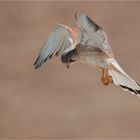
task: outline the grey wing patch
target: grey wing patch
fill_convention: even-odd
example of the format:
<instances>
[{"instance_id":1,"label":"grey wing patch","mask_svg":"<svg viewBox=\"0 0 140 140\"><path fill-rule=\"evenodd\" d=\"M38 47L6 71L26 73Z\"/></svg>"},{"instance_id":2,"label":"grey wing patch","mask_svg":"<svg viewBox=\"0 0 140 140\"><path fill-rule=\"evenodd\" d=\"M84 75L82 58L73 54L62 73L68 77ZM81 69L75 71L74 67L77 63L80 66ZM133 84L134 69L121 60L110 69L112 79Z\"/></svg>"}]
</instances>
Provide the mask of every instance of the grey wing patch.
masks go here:
<instances>
[{"instance_id":1,"label":"grey wing patch","mask_svg":"<svg viewBox=\"0 0 140 140\"><path fill-rule=\"evenodd\" d=\"M98 25L92 20L91 19L90 17L86 16L86 17L88 21L93 27L95 31L97 31L102 28Z\"/></svg>"},{"instance_id":2,"label":"grey wing patch","mask_svg":"<svg viewBox=\"0 0 140 140\"><path fill-rule=\"evenodd\" d=\"M91 57L95 55L106 57L107 56L105 52L100 48L95 46L87 46L86 44L86 46L79 43L76 48L78 51L80 55L85 56L91 56Z\"/></svg>"},{"instance_id":3,"label":"grey wing patch","mask_svg":"<svg viewBox=\"0 0 140 140\"><path fill-rule=\"evenodd\" d=\"M76 21L77 25L80 29L80 30L84 31L88 30L86 31L92 31L96 32L100 29L102 28L94 22L91 18L84 14L80 13L76 13L75 16Z\"/></svg>"},{"instance_id":4,"label":"grey wing patch","mask_svg":"<svg viewBox=\"0 0 140 140\"><path fill-rule=\"evenodd\" d=\"M95 47L99 48L100 51L101 49L104 54L106 53L106 56L113 57L113 55L110 45L108 41L107 36L103 29L92 20L91 18L84 14L76 14L76 22L79 29L78 36L78 40L79 38L78 42L79 42L86 47L88 46L92 46L93 48Z\"/></svg>"}]
</instances>

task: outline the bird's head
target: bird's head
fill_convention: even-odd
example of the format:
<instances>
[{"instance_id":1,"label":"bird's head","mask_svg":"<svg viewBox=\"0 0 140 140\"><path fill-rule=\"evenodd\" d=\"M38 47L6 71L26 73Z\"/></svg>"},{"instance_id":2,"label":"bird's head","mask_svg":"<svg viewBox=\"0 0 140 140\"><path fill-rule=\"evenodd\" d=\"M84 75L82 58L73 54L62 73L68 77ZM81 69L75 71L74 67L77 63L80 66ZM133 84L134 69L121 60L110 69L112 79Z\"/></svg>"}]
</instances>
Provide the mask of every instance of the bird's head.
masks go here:
<instances>
[{"instance_id":1,"label":"bird's head","mask_svg":"<svg viewBox=\"0 0 140 140\"><path fill-rule=\"evenodd\" d=\"M69 68L71 64L72 64L78 60L79 56L77 51L75 47L74 49L70 50L67 50L62 54L61 59L62 63L64 63L65 64L67 68Z\"/></svg>"}]
</instances>

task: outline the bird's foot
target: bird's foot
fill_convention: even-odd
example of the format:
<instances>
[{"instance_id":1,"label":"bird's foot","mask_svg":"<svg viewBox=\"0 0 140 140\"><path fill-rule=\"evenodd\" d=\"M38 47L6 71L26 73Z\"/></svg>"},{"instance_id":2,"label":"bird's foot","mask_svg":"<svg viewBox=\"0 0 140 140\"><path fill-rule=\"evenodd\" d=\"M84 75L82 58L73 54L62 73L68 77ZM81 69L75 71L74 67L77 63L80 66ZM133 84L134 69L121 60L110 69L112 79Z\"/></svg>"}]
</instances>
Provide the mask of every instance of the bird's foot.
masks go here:
<instances>
[{"instance_id":1,"label":"bird's foot","mask_svg":"<svg viewBox=\"0 0 140 140\"><path fill-rule=\"evenodd\" d=\"M113 83L112 76L107 75L109 76L106 77L109 83L112 84Z\"/></svg>"},{"instance_id":2,"label":"bird's foot","mask_svg":"<svg viewBox=\"0 0 140 140\"><path fill-rule=\"evenodd\" d=\"M102 77L101 79L102 83L106 86L108 86L109 83L106 78Z\"/></svg>"},{"instance_id":3,"label":"bird's foot","mask_svg":"<svg viewBox=\"0 0 140 140\"><path fill-rule=\"evenodd\" d=\"M102 76L101 80L104 85L107 86L110 84L108 83L112 84L113 82L112 78L109 74L108 76L108 68L104 69L102 71Z\"/></svg>"}]
</instances>

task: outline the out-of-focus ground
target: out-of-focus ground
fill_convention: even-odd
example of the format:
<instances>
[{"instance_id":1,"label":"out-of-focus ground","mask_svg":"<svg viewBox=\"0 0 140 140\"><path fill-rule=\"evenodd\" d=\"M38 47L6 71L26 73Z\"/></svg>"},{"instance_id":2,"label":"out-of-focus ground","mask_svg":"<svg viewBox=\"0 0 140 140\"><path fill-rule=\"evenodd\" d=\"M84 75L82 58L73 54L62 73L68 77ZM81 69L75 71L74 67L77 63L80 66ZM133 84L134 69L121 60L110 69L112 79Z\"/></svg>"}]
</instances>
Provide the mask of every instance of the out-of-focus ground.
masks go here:
<instances>
[{"instance_id":1,"label":"out-of-focus ground","mask_svg":"<svg viewBox=\"0 0 140 140\"><path fill-rule=\"evenodd\" d=\"M37 56L40 49L56 22L66 24L70 26L75 26L74 13L79 11L87 14L95 21L104 28L107 34L114 53L116 57L122 66L132 77L138 81L140 81L140 2L66 2L0 2L0 138L64 138L62 139L71 138L87 139L106 138L140 138L140 98L113 85L106 87L102 85L100 80L101 76L101 72L88 66L80 64L74 65L69 69L66 69L64 65L56 58L46 63L41 69L35 70L33 68L33 64Z\"/></svg>"}]
</instances>

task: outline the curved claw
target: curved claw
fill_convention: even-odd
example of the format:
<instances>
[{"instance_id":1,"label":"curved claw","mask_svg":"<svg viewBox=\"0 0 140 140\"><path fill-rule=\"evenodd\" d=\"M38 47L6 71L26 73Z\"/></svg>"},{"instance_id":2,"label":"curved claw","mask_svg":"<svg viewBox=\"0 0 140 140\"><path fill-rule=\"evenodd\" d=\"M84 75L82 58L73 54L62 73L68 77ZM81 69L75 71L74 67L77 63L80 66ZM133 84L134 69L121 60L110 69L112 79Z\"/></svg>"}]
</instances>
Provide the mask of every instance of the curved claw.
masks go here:
<instances>
[{"instance_id":1,"label":"curved claw","mask_svg":"<svg viewBox=\"0 0 140 140\"><path fill-rule=\"evenodd\" d=\"M67 69L68 68L70 67L70 63L65 63Z\"/></svg>"}]
</instances>

